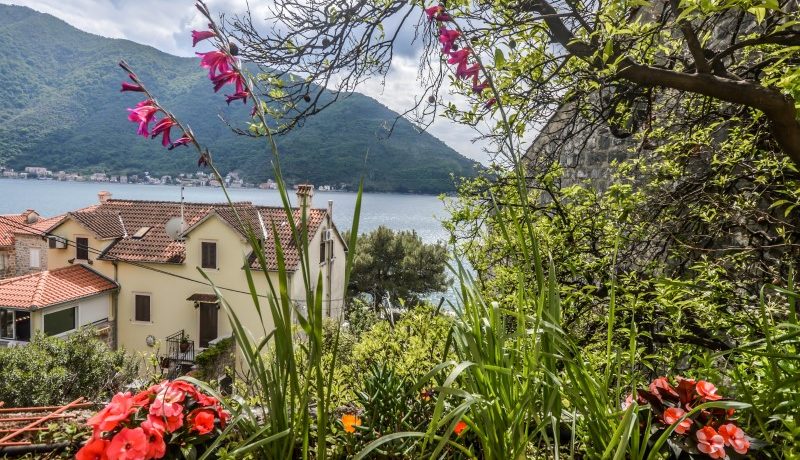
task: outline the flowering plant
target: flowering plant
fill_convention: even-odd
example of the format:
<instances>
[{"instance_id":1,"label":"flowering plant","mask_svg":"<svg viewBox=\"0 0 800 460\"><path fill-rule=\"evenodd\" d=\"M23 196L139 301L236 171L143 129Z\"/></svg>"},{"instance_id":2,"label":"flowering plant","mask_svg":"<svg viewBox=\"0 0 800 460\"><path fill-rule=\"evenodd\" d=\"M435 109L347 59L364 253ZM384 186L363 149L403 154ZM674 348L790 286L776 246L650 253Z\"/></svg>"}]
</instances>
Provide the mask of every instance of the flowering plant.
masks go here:
<instances>
[{"instance_id":1,"label":"flowering plant","mask_svg":"<svg viewBox=\"0 0 800 460\"><path fill-rule=\"evenodd\" d=\"M647 424L654 431L663 431L667 437L667 442L674 451L705 458L723 459L735 454L744 455L750 450L752 441L736 423L734 407L746 407L746 405L727 400L717 393L717 386L707 381L676 377L674 386L667 377L660 377L653 380L647 389L638 389L637 394L637 404L649 406L651 417ZM622 407L626 410L633 402L633 396L629 395Z\"/></svg>"},{"instance_id":2,"label":"flowering plant","mask_svg":"<svg viewBox=\"0 0 800 460\"><path fill-rule=\"evenodd\" d=\"M219 400L200 391L191 383L184 381L164 381L134 395L129 392L116 394L108 405L86 422L93 430L93 435L76 455L76 460L146 460L163 458L173 450L190 455L197 452L199 447L220 433L230 420L230 415L222 406Z\"/></svg>"}]
</instances>

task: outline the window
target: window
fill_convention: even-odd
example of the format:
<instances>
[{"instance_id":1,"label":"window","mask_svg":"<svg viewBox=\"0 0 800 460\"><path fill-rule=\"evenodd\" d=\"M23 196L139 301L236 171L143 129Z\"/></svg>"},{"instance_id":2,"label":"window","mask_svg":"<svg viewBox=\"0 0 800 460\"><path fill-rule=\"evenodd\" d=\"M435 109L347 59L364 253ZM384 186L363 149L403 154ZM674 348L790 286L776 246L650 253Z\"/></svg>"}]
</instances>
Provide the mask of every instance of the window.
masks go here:
<instances>
[{"instance_id":1,"label":"window","mask_svg":"<svg viewBox=\"0 0 800 460\"><path fill-rule=\"evenodd\" d=\"M0 309L0 338L10 339L14 339L14 311L10 310Z\"/></svg>"},{"instance_id":2,"label":"window","mask_svg":"<svg viewBox=\"0 0 800 460\"><path fill-rule=\"evenodd\" d=\"M6 257L8 257L4 254L0 254L0 271L4 270L6 267Z\"/></svg>"},{"instance_id":3,"label":"window","mask_svg":"<svg viewBox=\"0 0 800 460\"><path fill-rule=\"evenodd\" d=\"M89 247L88 238L84 237L76 237L76 258L79 260L89 260Z\"/></svg>"},{"instance_id":4,"label":"window","mask_svg":"<svg viewBox=\"0 0 800 460\"><path fill-rule=\"evenodd\" d=\"M324 232L325 234L324 230L320 239L320 264L324 264L327 260L327 243L324 238Z\"/></svg>"},{"instance_id":5,"label":"window","mask_svg":"<svg viewBox=\"0 0 800 460\"><path fill-rule=\"evenodd\" d=\"M45 314L43 320L43 330L46 335L52 336L62 334L74 330L77 326L77 307L71 307L51 313Z\"/></svg>"},{"instance_id":6,"label":"window","mask_svg":"<svg viewBox=\"0 0 800 460\"><path fill-rule=\"evenodd\" d=\"M138 322L151 322L151 308L150 295L142 294L135 294L135 311L134 320Z\"/></svg>"},{"instance_id":7,"label":"window","mask_svg":"<svg viewBox=\"0 0 800 460\"><path fill-rule=\"evenodd\" d=\"M202 259L201 264L202 268L217 268L217 246L215 242L202 242L201 245L202 255Z\"/></svg>"},{"instance_id":8,"label":"window","mask_svg":"<svg viewBox=\"0 0 800 460\"><path fill-rule=\"evenodd\" d=\"M29 267L32 268L40 268L41 264L40 263L40 256L41 256L39 248L30 248L29 251L30 258L30 262Z\"/></svg>"}]
</instances>

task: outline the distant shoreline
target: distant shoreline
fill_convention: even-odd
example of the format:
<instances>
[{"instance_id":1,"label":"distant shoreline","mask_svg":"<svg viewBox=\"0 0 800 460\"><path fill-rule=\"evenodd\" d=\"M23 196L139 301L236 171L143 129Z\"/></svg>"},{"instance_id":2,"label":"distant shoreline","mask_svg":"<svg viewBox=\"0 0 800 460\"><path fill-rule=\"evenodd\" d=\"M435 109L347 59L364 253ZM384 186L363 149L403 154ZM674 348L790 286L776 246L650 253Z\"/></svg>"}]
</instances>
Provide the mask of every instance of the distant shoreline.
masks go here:
<instances>
[{"instance_id":1,"label":"distant shoreline","mask_svg":"<svg viewBox=\"0 0 800 460\"><path fill-rule=\"evenodd\" d=\"M0 176L0 180L42 182L76 183L97 184L129 185L146 186L183 186L187 188L208 189L221 189L221 186L188 184L168 183L153 184L142 182L131 182L84 180L60 180L52 177L44 178L30 178L8 177ZM457 196L456 192L425 193L394 191L380 191L370 190L365 188L364 193L377 194L391 194L417 196L431 196L436 197L443 195L450 197ZM263 190L268 191L272 190L277 191L277 189L271 189L267 188L238 186L235 187L227 186L227 190L241 189L246 190ZM334 189L322 190L314 188L316 192L335 193L357 193L357 190L348 190ZM294 186L289 189L294 191Z\"/></svg>"}]
</instances>

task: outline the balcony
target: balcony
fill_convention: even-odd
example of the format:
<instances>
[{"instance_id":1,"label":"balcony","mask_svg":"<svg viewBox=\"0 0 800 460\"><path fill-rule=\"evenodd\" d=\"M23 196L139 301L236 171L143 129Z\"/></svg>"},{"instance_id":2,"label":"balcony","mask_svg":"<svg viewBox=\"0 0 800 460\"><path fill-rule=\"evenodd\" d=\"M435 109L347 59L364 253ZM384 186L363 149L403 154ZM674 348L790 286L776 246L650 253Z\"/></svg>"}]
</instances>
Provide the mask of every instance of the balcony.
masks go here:
<instances>
[{"instance_id":1,"label":"balcony","mask_svg":"<svg viewBox=\"0 0 800 460\"><path fill-rule=\"evenodd\" d=\"M195 363L195 344L193 340L190 340L184 329L178 332L166 337L166 354L161 356L160 361L160 365L170 379L186 374L191 370Z\"/></svg>"}]
</instances>

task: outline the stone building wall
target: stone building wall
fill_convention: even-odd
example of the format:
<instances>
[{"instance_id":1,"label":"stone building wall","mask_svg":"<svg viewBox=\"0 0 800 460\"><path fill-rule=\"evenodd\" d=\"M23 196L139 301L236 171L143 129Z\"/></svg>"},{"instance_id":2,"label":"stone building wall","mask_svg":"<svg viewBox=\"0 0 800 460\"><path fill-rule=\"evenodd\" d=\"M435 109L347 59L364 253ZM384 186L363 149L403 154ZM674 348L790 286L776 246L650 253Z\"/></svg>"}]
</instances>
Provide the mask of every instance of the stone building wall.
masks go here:
<instances>
[{"instance_id":1,"label":"stone building wall","mask_svg":"<svg viewBox=\"0 0 800 460\"><path fill-rule=\"evenodd\" d=\"M16 259L13 248L0 248L0 279L8 278L15 276Z\"/></svg>"},{"instance_id":2,"label":"stone building wall","mask_svg":"<svg viewBox=\"0 0 800 460\"><path fill-rule=\"evenodd\" d=\"M31 273L42 271L47 269L47 255L48 251L47 244L47 240L40 236L23 234L15 234L15 271L14 276L19 276ZM31 266L31 249L39 249L39 255L38 259L39 263L39 267Z\"/></svg>"}]
</instances>

